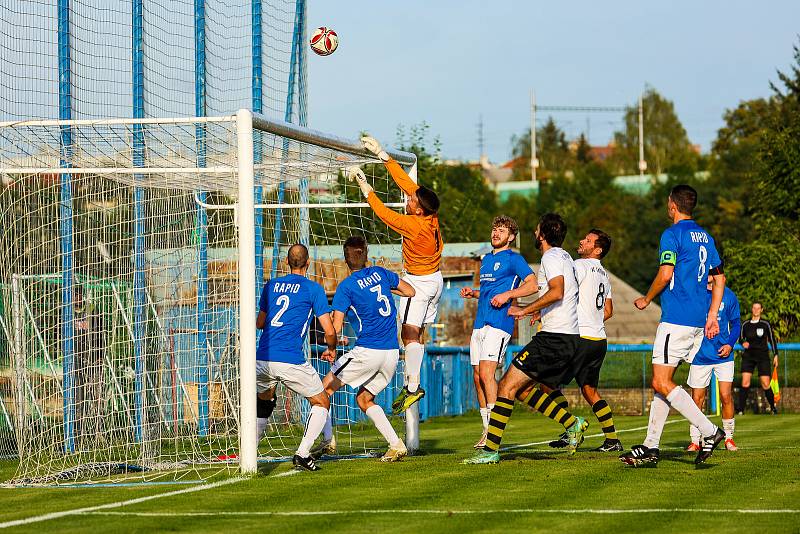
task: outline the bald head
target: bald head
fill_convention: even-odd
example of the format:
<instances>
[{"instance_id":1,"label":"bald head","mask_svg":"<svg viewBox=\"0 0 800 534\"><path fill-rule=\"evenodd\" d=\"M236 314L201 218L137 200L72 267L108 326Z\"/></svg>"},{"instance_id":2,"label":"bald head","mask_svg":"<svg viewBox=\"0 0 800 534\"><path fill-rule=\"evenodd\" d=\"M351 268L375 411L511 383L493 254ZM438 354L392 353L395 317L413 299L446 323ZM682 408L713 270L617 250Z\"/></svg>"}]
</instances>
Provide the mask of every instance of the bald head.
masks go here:
<instances>
[{"instance_id":1,"label":"bald head","mask_svg":"<svg viewBox=\"0 0 800 534\"><path fill-rule=\"evenodd\" d=\"M300 270L305 268L308 266L309 256L308 250L306 246L302 244L294 244L289 248L287 256L287 263L292 270Z\"/></svg>"}]
</instances>

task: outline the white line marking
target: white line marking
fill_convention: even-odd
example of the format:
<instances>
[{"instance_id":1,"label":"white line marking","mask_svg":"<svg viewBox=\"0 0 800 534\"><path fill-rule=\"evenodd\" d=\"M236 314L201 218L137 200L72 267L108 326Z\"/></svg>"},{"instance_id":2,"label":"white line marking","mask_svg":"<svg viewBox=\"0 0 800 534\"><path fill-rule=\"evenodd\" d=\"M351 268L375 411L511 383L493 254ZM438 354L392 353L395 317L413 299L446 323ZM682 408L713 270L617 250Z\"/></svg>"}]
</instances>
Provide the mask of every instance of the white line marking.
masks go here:
<instances>
[{"instance_id":1,"label":"white line marking","mask_svg":"<svg viewBox=\"0 0 800 534\"><path fill-rule=\"evenodd\" d=\"M113 516L160 517L252 516L329 516L359 514L371 515L376 514L407 514L456 515L509 514L532 514L545 513L568 514L598 514L602 515L619 514L685 513L746 514L800 514L800 509L730 509L708 508L647 508L645 509L526 509L462 510L422 509L390 510L386 509L370 510L334 510L312 511L208 511L186 512L131 512L97 511L87 512L88 515Z\"/></svg>"},{"instance_id":2,"label":"white line marking","mask_svg":"<svg viewBox=\"0 0 800 534\"><path fill-rule=\"evenodd\" d=\"M243 480L248 480L245 478L231 478L208 484L179 490L122 501L95 506L44 514L37 516L0 523L0 528L5 528L30 524L69 516L86 514L108 509L117 508L161 498L196 492L232 484L237 483Z\"/></svg>"},{"instance_id":3,"label":"white line marking","mask_svg":"<svg viewBox=\"0 0 800 534\"><path fill-rule=\"evenodd\" d=\"M551 440L546 440L548 441L534 442L504 447L500 448L501 453L505 451L533 446L549 444ZM647 426L615 431L618 433L634 432L635 431L647 430ZM671 424L684 422L685 423L689 422L685 419L676 419L676 420L665 421L665 426ZM598 434L588 435L584 438L604 437L603 432Z\"/></svg>"}]
</instances>

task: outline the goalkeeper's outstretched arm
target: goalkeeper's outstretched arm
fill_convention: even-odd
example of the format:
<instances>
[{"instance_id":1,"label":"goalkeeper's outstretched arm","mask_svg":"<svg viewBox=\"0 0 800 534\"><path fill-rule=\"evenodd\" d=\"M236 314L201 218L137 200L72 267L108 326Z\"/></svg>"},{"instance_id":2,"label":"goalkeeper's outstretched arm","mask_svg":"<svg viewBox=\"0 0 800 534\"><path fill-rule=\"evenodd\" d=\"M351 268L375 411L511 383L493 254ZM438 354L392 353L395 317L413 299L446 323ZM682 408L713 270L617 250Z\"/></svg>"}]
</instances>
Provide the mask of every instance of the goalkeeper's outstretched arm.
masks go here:
<instances>
[{"instance_id":1,"label":"goalkeeper's outstretched arm","mask_svg":"<svg viewBox=\"0 0 800 534\"><path fill-rule=\"evenodd\" d=\"M412 195L419 189L419 185L412 180L397 161L389 157L378 141L372 137L368 136L361 137L362 143L367 150L377 156L383 162L394 181L403 192L408 195Z\"/></svg>"}]
</instances>

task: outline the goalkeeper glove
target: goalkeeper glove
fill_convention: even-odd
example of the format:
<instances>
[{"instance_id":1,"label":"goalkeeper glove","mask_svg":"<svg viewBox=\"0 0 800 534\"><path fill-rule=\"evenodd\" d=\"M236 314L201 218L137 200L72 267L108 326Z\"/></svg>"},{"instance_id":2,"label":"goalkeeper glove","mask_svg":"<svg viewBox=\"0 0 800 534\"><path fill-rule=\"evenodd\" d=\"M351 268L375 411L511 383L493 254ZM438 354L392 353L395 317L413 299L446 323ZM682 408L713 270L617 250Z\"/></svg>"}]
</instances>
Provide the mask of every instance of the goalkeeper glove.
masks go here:
<instances>
[{"instance_id":1,"label":"goalkeeper glove","mask_svg":"<svg viewBox=\"0 0 800 534\"><path fill-rule=\"evenodd\" d=\"M370 152L375 155L384 162L389 161L389 156L376 139L370 136L362 136L361 141L366 150Z\"/></svg>"},{"instance_id":2,"label":"goalkeeper glove","mask_svg":"<svg viewBox=\"0 0 800 534\"><path fill-rule=\"evenodd\" d=\"M367 182L366 177L362 169L358 166L354 166L347 169L347 175L349 180L351 181L355 180L358 184L365 198L367 198L373 190L372 186Z\"/></svg>"}]
</instances>

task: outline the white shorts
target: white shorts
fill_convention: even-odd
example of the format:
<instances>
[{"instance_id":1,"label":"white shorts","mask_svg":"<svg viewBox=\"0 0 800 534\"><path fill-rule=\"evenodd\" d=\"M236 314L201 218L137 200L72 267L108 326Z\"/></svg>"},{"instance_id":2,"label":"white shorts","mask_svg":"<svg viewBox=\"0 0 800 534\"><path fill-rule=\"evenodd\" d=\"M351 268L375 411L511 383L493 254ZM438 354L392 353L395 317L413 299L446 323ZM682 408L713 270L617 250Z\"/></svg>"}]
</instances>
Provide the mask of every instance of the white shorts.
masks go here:
<instances>
[{"instance_id":1,"label":"white shorts","mask_svg":"<svg viewBox=\"0 0 800 534\"><path fill-rule=\"evenodd\" d=\"M339 380L355 389L363 387L371 393L377 396L389 383L393 379L399 358L399 349L371 349L357 346L342 356L334 363L331 371Z\"/></svg>"},{"instance_id":2,"label":"white shorts","mask_svg":"<svg viewBox=\"0 0 800 534\"><path fill-rule=\"evenodd\" d=\"M712 371L716 375L718 382L733 382L734 372L734 361L729 361L716 364L704 365L692 365L690 368L687 381L687 385L694 389L702 389L708 387L710 383Z\"/></svg>"},{"instance_id":3,"label":"white shorts","mask_svg":"<svg viewBox=\"0 0 800 534\"><path fill-rule=\"evenodd\" d=\"M485 324L482 328L472 330L470 345L470 362L472 366L478 366L480 361L485 360L496 362L498 365L502 364L506 350L510 341L511 335L504 331Z\"/></svg>"},{"instance_id":4,"label":"white shorts","mask_svg":"<svg viewBox=\"0 0 800 534\"><path fill-rule=\"evenodd\" d=\"M659 323L653 345L652 363L676 368L680 362L691 363L700 348L704 334L704 328L699 328L667 323Z\"/></svg>"},{"instance_id":5,"label":"white shorts","mask_svg":"<svg viewBox=\"0 0 800 534\"><path fill-rule=\"evenodd\" d=\"M414 297L401 297L398 313L401 323L421 327L435 322L443 287L443 278L440 271L427 275L419 276L407 274L402 278L413 287L416 293Z\"/></svg>"},{"instance_id":6,"label":"white shorts","mask_svg":"<svg viewBox=\"0 0 800 534\"><path fill-rule=\"evenodd\" d=\"M287 388L304 397L309 398L321 393L324 389L319 375L308 361L301 364L295 364L257 360L256 367L257 391L261 393L273 387L279 382L283 383Z\"/></svg>"}]
</instances>

